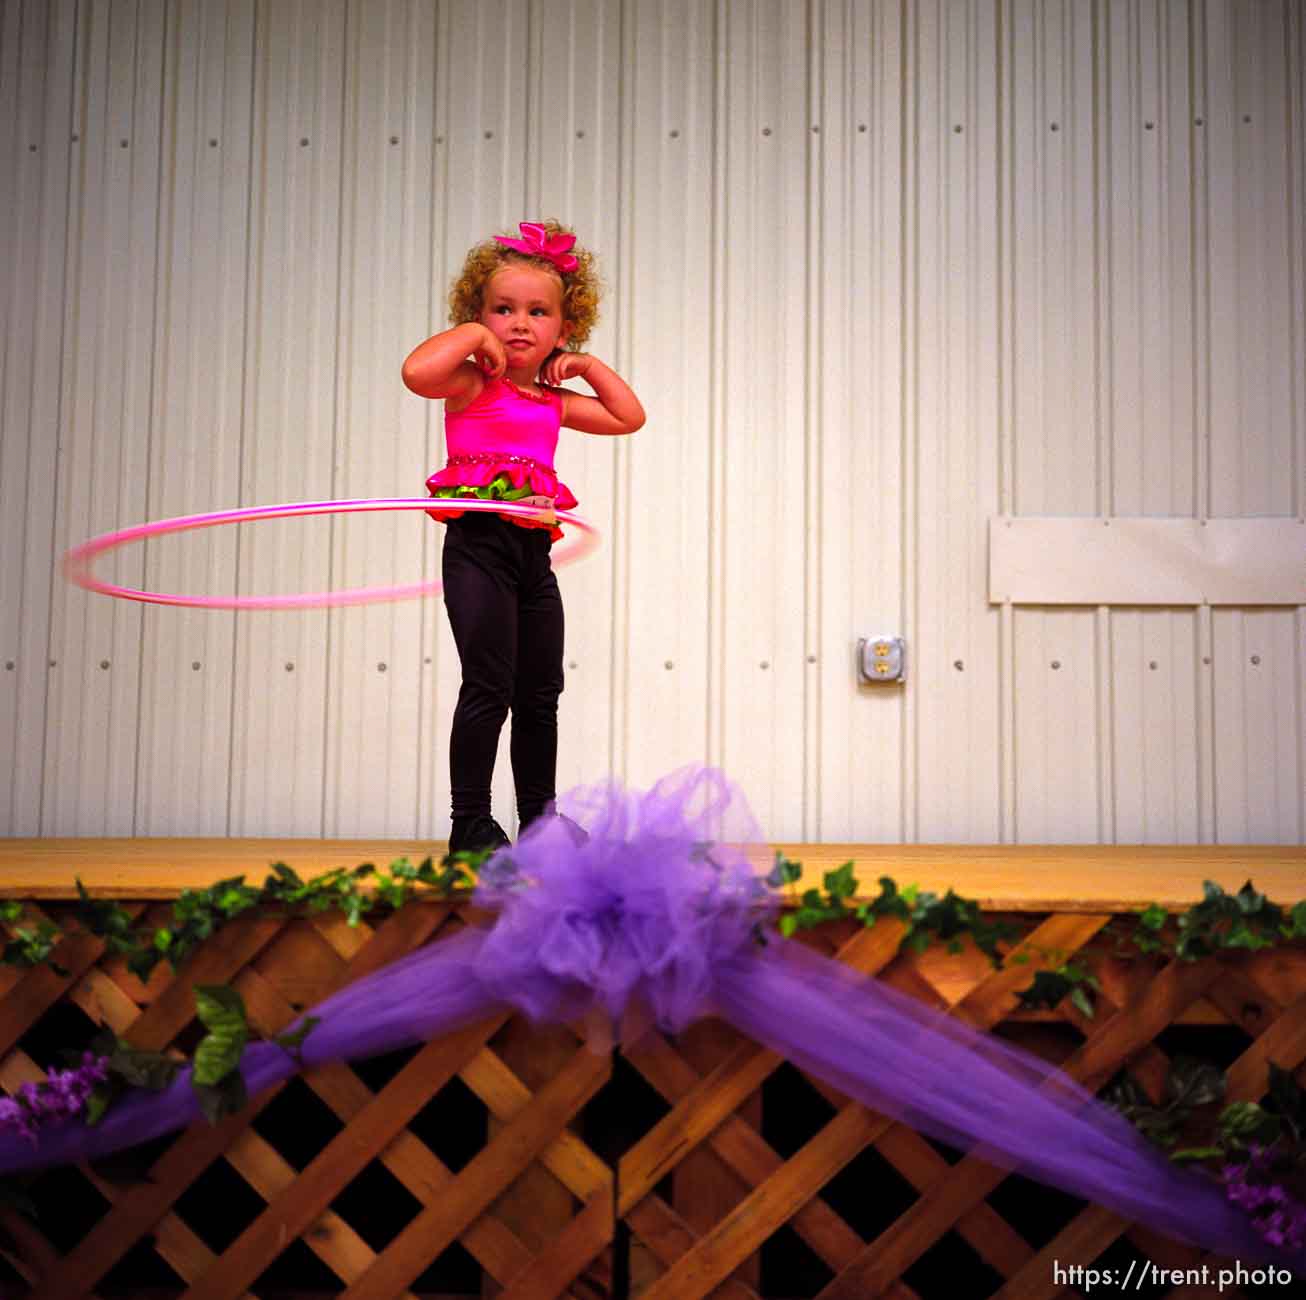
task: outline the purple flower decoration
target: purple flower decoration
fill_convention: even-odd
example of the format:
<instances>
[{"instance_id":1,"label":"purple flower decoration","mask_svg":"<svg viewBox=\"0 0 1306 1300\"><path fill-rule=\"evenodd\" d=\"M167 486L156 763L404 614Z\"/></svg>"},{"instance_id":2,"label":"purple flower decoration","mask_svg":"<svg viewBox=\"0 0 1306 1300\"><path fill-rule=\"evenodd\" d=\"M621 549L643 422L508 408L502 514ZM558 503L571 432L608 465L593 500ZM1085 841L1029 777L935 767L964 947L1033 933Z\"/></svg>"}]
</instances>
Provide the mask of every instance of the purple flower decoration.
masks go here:
<instances>
[{"instance_id":1,"label":"purple flower decoration","mask_svg":"<svg viewBox=\"0 0 1306 1300\"><path fill-rule=\"evenodd\" d=\"M1250 1148L1250 1158L1245 1164L1226 1164L1221 1173L1228 1199L1248 1214L1260 1235L1272 1246L1291 1251L1306 1250L1306 1206L1297 1201L1281 1182L1274 1181L1276 1174L1272 1157L1267 1149L1255 1145Z\"/></svg>"},{"instance_id":2,"label":"purple flower decoration","mask_svg":"<svg viewBox=\"0 0 1306 1300\"><path fill-rule=\"evenodd\" d=\"M26 1083L19 1088L17 1098L0 1098L0 1131L7 1129L15 1130L35 1145L39 1141L38 1130L43 1124L63 1122L82 1113L97 1085L108 1078L108 1058L89 1052L84 1052L81 1067L68 1070L48 1069L46 1080L36 1083Z\"/></svg>"}]
</instances>

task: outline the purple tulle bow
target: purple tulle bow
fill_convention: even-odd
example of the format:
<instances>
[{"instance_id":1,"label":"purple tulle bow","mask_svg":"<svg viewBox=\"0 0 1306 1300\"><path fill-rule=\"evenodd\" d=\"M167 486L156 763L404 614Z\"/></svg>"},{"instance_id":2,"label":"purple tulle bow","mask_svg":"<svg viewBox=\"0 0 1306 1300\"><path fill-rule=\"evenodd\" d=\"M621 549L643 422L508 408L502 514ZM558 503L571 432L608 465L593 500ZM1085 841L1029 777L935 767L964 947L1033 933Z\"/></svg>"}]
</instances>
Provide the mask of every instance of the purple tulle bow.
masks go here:
<instances>
[{"instance_id":1,"label":"purple tulle bow","mask_svg":"<svg viewBox=\"0 0 1306 1300\"><path fill-rule=\"evenodd\" d=\"M1123 1118L1051 1064L779 935L770 925L778 901L764 880L774 858L739 789L717 769L692 765L638 793L611 781L571 791L556 807L589 833L580 846L562 818L544 817L484 865L474 901L499 912L494 924L435 942L346 987L310 1012L321 1019L301 1045L302 1066L366 1057L437 1037L512 1007L540 1022L598 1017L617 1027L627 1015L674 1033L701 1016L713 1015L860 1103L986 1161L1047 1183L1184 1241L1226 1256L1265 1260L1306 1273L1301 1251L1274 1250L1215 1180L1167 1161ZM42 1131L37 1149L16 1132L0 1133L0 1171L87 1159L160 1135L200 1117L185 1073L161 1094L136 1093L117 1103L95 1129L76 1121ZM300 1063L274 1042L247 1048L240 1066L252 1095L295 1073Z\"/></svg>"}]
</instances>

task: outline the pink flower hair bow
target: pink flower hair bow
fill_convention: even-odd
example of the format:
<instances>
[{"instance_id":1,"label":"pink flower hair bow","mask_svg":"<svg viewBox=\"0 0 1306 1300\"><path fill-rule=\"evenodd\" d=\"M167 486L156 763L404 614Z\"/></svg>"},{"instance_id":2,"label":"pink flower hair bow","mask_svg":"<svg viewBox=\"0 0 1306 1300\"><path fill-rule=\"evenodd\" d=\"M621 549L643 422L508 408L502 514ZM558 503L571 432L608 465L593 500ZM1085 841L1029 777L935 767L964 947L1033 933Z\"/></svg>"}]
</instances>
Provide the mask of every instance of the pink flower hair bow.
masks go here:
<instances>
[{"instance_id":1,"label":"pink flower hair bow","mask_svg":"<svg viewBox=\"0 0 1306 1300\"><path fill-rule=\"evenodd\" d=\"M576 270L579 264L577 258L569 253L576 241L575 234L560 234L549 240L545 226L534 222L520 222L519 227L523 237L519 239L495 235L495 240L505 246L526 254L548 260L563 274Z\"/></svg>"}]
</instances>

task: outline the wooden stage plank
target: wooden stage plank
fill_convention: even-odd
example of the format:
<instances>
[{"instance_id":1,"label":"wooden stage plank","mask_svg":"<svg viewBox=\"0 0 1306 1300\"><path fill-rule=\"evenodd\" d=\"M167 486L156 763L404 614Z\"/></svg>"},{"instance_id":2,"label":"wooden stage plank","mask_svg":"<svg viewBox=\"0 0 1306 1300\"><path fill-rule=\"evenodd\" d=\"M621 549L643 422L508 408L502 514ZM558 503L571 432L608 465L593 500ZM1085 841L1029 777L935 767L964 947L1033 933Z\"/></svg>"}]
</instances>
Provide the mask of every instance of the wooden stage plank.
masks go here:
<instances>
[{"instance_id":1,"label":"wooden stage plank","mask_svg":"<svg viewBox=\"0 0 1306 1300\"><path fill-rule=\"evenodd\" d=\"M1289 906L1306 899L1306 845L902 845L778 843L769 848L805 866L797 890L820 886L823 874L852 859L860 885L859 897L875 896L881 875L939 893L951 887L990 911L1129 912L1155 902L1179 911L1202 899L1203 880L1212 879L1231 892L1249 879L1276 903ZM97 897L143 900L175 898L184 888L203 888L225 877L244 875L250 884L261 884L273 862L284 861L304 878L370 861L382 869L401 856L416 864L429 855L438 862L448 848L444 841L184 838L71 838L0 839L0 897L55 899L76 898L76 877Z\"/></svg>"}]
</instances>

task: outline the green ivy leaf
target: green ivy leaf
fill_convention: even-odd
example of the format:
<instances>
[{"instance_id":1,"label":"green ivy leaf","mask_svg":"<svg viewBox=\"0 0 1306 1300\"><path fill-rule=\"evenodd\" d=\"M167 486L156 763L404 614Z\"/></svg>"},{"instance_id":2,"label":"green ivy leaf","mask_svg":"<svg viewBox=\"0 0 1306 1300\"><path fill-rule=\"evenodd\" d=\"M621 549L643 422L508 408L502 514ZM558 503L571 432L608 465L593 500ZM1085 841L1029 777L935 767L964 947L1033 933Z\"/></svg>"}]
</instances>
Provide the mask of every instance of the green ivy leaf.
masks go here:
<instances>
[{"instance_id":1,"label":"green ivy leaf","mask_svg":"<svg viewBox=\"0 0 1306 1300\"><path fill-rule=\"evenodd\" d=\"M239 993L230 987L221 985L196 985L194 991L198 1017L209 1031L195 1051L193 1081L200 1086L216 1085L236 1069L249 1035L244 1003Z\"/></svg>"},{"instance_id":2,"label":"green ivy leaf","mask_svg":"<svg viewBox=\"0 0 1306 1300\"><path fill-rule=\"evenodd\" d=\"M1106 1103L1127 1114L1140 1109L1152 1109L1153 1105L1150 1097L1135 1077L1127 1072L1123 1072L1102 1092L1102 1098Z\"/></svg>"},{"instance_id":3,"label":"green ivy leaf","mask_svg":"<svg viewBox=\"0 0 1306 1300\"><path fill-rule=\"evenodd\" d=\"M1095 1012L1093 1004L1082 985L1075 985L1070 994L1070 1001L1086 1018L1093 1019Z\"/></svg>"},{"instance_id":4,"label":"green ivy leaf","mask_svg":"<svg viewBox=\"0 0 1306 1300\"><path fill-rule=\"evenodd\" d=\"M1267 901L1265 895L1255 890L1250 879L1241 888L1236 896L1236 900L1240 911L1245 915L1254 915L1267 910Z\"/></svg>"},{"instance_id":5,"label":"green ivy leaf","mask_svg":"<svg viewBox=\"0 0 1306 1300\"><path fill-rule=\"evenodd\" d=\"M1168 912L1158 904L1153 903L1139 915L1138 920L1139 925L1153 932L1159 932L1163 927L1168 917Z\"/></svg>"},{"instance_id":6,"label":"green ivy leaf","mask_svg":"<svg viewBox=\"0 0 1306 1300\"><path fill-rule=\"evenodd\" d=\"M87 1100L83 1113L84 1122L90 1127L98 1125L114 1098L115 1090L109 1082L100 1082L95 1086Z\"/></svg>"},{"instance_id":7,"label":"green ivy leaf","mask_svg":"<svg viewBox=\"0 0 1306 1300\"><path fill-rule=\"evenodd\" d=\"M1226 1154L1222 1147L1214 1146L1186 1148L1171 1153L1170 1159L1177 1163L1193 1162L1222 1157Z\"/></svg>"},{"instance_id":8,"label":"green ivy leaf","mask_svg":"<svg viewBox=\"0 0 1306 1300\"><path fill-rule=\"evenodd\" d=\"M138 1049L119 1039L111 1052L107 1053L109 1071L131 1086L161 1091L172 1083L181 1065L177 1060L162 1053Z\"/></svg>"},{"instance_id":9,"label":"green ivy leaf","mask_svg":"<svg viewBox=\"0 0 1306 1300\"><path fill-rule=\"evenodd\" d=\"M1023 1009L1054 1008L1074 989L1074 982L1061 972L1042 970L1035 973L1034 985L1018 994L1019 1003Z\"/></svg>"},{"instance_id":10,"label":"green ivy leaf","mask_svg":"<svg viewBox=\"0 0 1306 1300\"><path fill-rule=\"evenodd\" d=\"M1230 1147L1240 1149L1253 1141L1267 1145L1278 1137L1281 1127L1278 1117L1269 1113L1256 1103L1248 1102L1235 1102L1225 1107L1219 1118L1218 1130L1221 1140Z\"/></svg>"},{"instance_id":11,"label":"green ivy leaf","mask_svg":"<svg viewBox=\"0 0 1306 1300\"><path fill-rule=\"evenodd\" d=\"M850 859L834 871L824 874L824 886L831 898L841 902L855 896L858 882L854 873L854 864Z\"/></svg>"},{"instance_id":12,"label":"green ivy leaf","mask_svg":"<svg viewBox=\"0 0 1306 1300\"><path fill-rule=\"evenodd\" d=\"M302 1046L304 1041L313 1028L320 1023L320 1017L306 1016L297 1029L275 1036L271 1040L280 1046L293 1056L302 1066Z\"/></svg>"},{"instance_id":13,"label":"green ivy leaf","mask_svg":"<svg viewBox=\"0 0 1306 1300\"><path fill-rule=\"evenodd\" d=\"M1213 1104L1222 1100L1228 1087L1225 1073L1216 1067L1188 1057L1176 1057L1168 1070L1165 1093L1170 1105L1190 1109Z\"/></svg>"},{"instance_id":14,"label":"green ivy leaf","mask_svg":"<svg viewBox=\"0 0 1306 1300\"><path fill-rule=\"evenodd\" d=\"M222 1119L238 1113L245 1108L249 1100L243 1075L236 1069L214 1084L198 1083L192 1075L192 1085L196 1094L203 1114L210 1124L217 1125Z\"/></svg>"},{"instance_id":15,"label":"green ivy leaf","mask_svg":"<svg viewBox=\"0 0 1306 1300\"><path fill-rule=\"evenodd\" d=\"M785 886L796 882L801 876L801 864L787 859L777 851L774 866L765 879L768 886L774 889L779 889Z\"/></svg>"},{"instance_id":16,"label":"green ivy leaf","mask_svg":"<svg viewBox=\"0 0 1306 1300\"><path fill-rule=\"evenodd\" d=\"M155 967L164 956L155 946L148 948L139 948L128 957L127 964L129 971L144 983L148 982Z\"/></svg>"},{"instance_id":17,"label":"green ivy leaf","mask_svg":"<svg viewBox=\"0 0 1306 1300\"><path fill-rule=\"evenodd\" d=\"M1283 1069L1273 1062L1269 1062L1269 1097L1275 1113L1291 1128L1299 1141L1306 1132L1306 1091L1297 1083L1293 1074Z\"/></svg>"}]
</instances>

